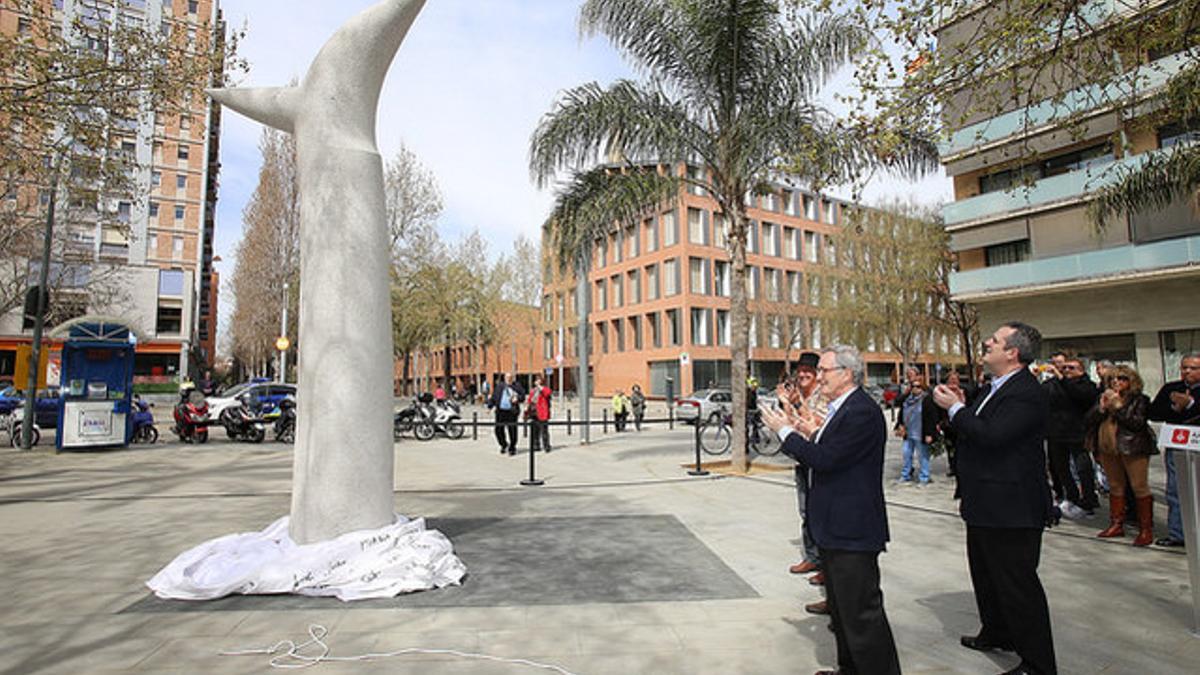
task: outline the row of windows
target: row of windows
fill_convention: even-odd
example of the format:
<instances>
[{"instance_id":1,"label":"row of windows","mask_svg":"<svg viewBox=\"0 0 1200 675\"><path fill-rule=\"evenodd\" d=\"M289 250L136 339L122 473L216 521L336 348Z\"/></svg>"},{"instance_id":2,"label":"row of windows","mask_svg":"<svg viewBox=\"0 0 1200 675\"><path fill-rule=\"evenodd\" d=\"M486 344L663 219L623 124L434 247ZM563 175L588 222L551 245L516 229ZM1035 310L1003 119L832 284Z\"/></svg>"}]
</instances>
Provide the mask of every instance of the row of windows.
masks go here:
<instances>
[{"instance_id":1,"label":"row of windows","mask_svg":"<svg viewBox=\"0 0 1200 675\"><path fill-rule=\"evenodd\" d=\"M833 238L816 232L769 222L752 220L747 225L747 253L837 265L838 259L833 248ZM649 253L680 243L680 233L675 210L644 220L640 230L632 225L596 242L593 262L596 268L602 268L610 264L634 259L645 253ZM687 207L687 240L690 244L727 248L727 225L724 216L706 210Z\"/></svg>"},{"instance_id":2,"label":"row of windows","mask_svg":"<svg viewBox=\"0 0 1200 675\"><path fill-rule=\"evenodd\" d=\"M687 313L687 342L684 341L683 310L674 309L598 322L593 325L593 339L589 346L592 353L617 353L667 347L684 347L730 346L732 334L730 312L722 309L692 308ZM894 348L887 336L870 330L854 330L861 335L843 335L833 323L821 318L772 314L750 314L749 343L751 348L792 349L818 349L848 339L870 352L891 352ZM915 351L919 353L961 354L960 344L948 334L930 327L914 336ZM549 360L555 357L555 332L543 333L543 356ZM575 330L571 329L564 345L568 356L576 356Z\"/></svg>"},{"instance_id":3,"label":"row of windows","mask_svg":"<svg viewBox=\"0 0 1200 675\"><path fill-rule=\"evenodd\" d=\"M815 222L822 222L832 225L839 225L840 218L839 209L836 203L829 199L821 198L798 191L782 188L777 191L772 191L764 195L746 194L745 203L751 207L797 217L802 217ZM686 168L686 178L698 182L708 184L706 173L701 167L690 165ZM703 187L689 183L687 193L697 196L710 196Z\"/></svg>"}]
</instances>

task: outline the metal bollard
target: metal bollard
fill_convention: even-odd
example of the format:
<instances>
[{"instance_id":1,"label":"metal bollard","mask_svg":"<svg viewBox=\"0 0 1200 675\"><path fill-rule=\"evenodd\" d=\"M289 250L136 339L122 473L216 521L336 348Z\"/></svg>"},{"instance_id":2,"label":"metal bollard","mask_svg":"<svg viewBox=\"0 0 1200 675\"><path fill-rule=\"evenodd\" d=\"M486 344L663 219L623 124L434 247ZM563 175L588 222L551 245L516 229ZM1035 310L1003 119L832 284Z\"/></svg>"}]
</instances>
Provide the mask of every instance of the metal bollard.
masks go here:
<instances>
[{"instance_id":1,"label":"metal bollard","mask_svg":"<svg viewBox=\"0 0 1200 675\"><path fill-rule=\"evenodd\" d=\"M673 431L674 425L674 412L673 408L668 403L668 418L669 430Z\"/></svg>"},{"instance_id":2,"label":"metal bollard","mask_svg":"<svg viewBox=\"0 0 1200 675\"><path fill-rule=\"evenodd\" d=\"M603 434L608 434L608 409L606 408L602 410L603 416Z\"/></svg>"},{"instance_id":3,"label":"metal bollard","mask_svg":"<svg viewBox=\"0 0 1200 675\"><path fill-rule=\"evenodd\" d=\"M695 428L694 439L695 461L695 465L694 469L689 470L687 474L694 476L704 476L709 475L709 471L703 469L701 462L701 426L698 422Z\"/></svg>"},{"instance_id":4,"label":"metal bollard","mask_svg":"<svg viewBox=\"0 0 1200 675\"><path fill-rule=\"evenodd\" d=\"M566 412L566 432L569 437L572 433L572 411L568 408Z\"/></svg>"},{"instance_id":5,"label":"metal bollard","mask_svg":"<svg viewBox=\"0 0 1200 675\"><path fill-rule=\"evenodd\" d=\"M472 412L472 440L478 440L478 412Z\"/></svg>"},{"instance_id":6,"label":"metal bollard","mask_svg":"<svg viewBox=\"0 0 1200 675\"><path fill-rule=\"evenodd\" d=\"M529 453L529 478L520 481L521 486L543 486L545 482L536 478L535 457L536 454L530 446ZM526 421L524 426L526 427L526 434L528 437L528 432L531 425L531 421Z\"/></svg>"}]
</instances>

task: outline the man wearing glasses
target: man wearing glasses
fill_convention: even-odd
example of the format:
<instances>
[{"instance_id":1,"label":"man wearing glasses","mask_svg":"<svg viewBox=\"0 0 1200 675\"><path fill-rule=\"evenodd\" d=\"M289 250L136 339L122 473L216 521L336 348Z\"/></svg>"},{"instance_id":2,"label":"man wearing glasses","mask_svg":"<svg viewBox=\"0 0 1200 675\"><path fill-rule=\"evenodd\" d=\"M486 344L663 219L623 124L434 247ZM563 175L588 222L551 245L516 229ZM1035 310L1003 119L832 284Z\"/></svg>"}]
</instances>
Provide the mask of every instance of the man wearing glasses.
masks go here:
<instances>
[{"instance_id":1,"label":"man wearing glasses","mask_svg":"<svg viewBox=\"0 0 1200 675\"><path fill-rule=\"evenodd\" d=\"M960 513L967 526L967 556L981 627L978 635L961 637L962 646L979 651L1014 650L1022 661L1005 675L1054 675L1057 671L1047 600L1037 572L1043 529L1051 518L1052 501L1045 474L1046 459L1044 447L1049 407L1047 394L1029 368L1040 350L1041 335L1034 327L1013 321L998 328L985 342L984 366L994 375L989 390L982 391L968 407L963 396L941 384L933 392L935 403L947 410L951 425L959 437L957 468L961 498Z\"/></svg>"},{"instance_id":2,"label":"man wearing glasses","mask_svg":"<svg viewBox=\"0 0 1200 675\"><path fill-rule=\"evenodd\" d=\"M820 551L827 601L837 645L838 671L820 671L824 673L869 673L873 675L899 675L900 668L893 635L883 607L878 558L889 538L882 483L886 424L880 407L861 388L865 375L865 363L855 347L839 345L823 351L817 366L817 384L828 405L822 420L813 410L793 407L786 397L780 399L781 410L767 409L762 412L763 423L781 438L783 452L812 470L812 481L806 506L808 527Z\"/></svg>"},{"instance_id":3,"label":"man wearing glasses","mask_svg":"<svg viewBox=\"0 0 1200 675\"><path fill-rule=\"evenodd\" d=\"M1084 417L1099 396L1099 390L1086 374L1082 359L1059 352L1045 368L1046 380L1042 385L1049 397L1050 413L1047 431L1047 452L1054 489L1064 515L1073 519L1092 514L1098 503L1095 487L1095 472L1089 455L1084 449ZM1074 460L1079 480L1078 485L1071 471L1071 460Z\"/></svg>"},{"instance_id":4,"label":"man wearing glasses","mask_svg":"<svg viewBox=\"0 0 1200 675\"><path fill-rule=\"evenodd\" d=\"M1200 425L1200 353L1190 353L1181 360L1181 379L1164 385L1152 402L1148 416L1150 420L1173 424L1185 424ZM1178 492L1178 483L1174 459L1177 451L1167 447L1164 457L1166 465L1166 498L1168 506L1168 536L1157 540L1155 545L1167 547L1183 547L1185 542Z\"/></svg>"}]
</instances>

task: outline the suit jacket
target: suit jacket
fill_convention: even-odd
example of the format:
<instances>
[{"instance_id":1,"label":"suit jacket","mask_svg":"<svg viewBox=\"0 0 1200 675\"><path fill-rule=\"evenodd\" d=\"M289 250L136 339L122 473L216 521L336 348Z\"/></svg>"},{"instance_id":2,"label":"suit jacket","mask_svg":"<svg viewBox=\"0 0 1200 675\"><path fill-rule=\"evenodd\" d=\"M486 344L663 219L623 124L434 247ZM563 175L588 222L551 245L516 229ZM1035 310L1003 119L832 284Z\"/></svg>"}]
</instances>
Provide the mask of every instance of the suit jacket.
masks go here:
<instances>
[{"instance_id":1,"label":"suit jacket","mask_svg":"<svg viewBox=\"0 0 1200 675\"><path fill-rule=\"evenodd\" d=\"M1046 458L1044 446L1049 410L1048 395L1027 368L1022 368L996 391L981 412L976 412L987 397L987 389L982 390L972 404L959 410L950 422L957 435L957 474L961 498L960 513L968 525L999 528L1044 528L1053 505L1046 475Z\"/></svg>"},{"instance_id":2,"label":"suit jacket","mask_svg":"<svg viewBox=\"0 0 1200 675\"><path fill-rule=\"evenodd\" d=\"M1171 424L1181 424L1186 422L1190 424L1200 424L1200 422L1190 421L1200 416L1200 385L1189 388L1182 379L1164 384L1150 405L1149 416L1150 421L1159 421ZM1189 392L1198 403L1189 408L1177 413L1171 406L1170 394L1174 392Z\"/></svg>"},{"instance_id":3,"label":"suit jacket","mask_svg":"<svg viewBox=\"0 0 1200 675\"><path fill-rule=\"evenodd\" d=\"M889 537L882 482L882 477L887 428L881 409L860 387L850 395L827 423L817 444L805 439L798 433L789 434L782 445L783 452L812 470L812 485L809 489L806 518L811 535L819 547L837 550L876 552L884 550Z\"/></svg>"},{"instance_id":4,"label":"suit jacket","mask_svg":"<svg viewBox=\"0 0 1200 675\"><path fill-rule=\"evenodd\" d=\"M519 413L522 407L522 403L526 398L525 393L521 386L516 383L509 385L503 382L498 382L487 402L487 406L497 412L501 411L500 403L506 390L512 388L512 405L511 412L515 413Z\"/></svg>"}]
</instances>

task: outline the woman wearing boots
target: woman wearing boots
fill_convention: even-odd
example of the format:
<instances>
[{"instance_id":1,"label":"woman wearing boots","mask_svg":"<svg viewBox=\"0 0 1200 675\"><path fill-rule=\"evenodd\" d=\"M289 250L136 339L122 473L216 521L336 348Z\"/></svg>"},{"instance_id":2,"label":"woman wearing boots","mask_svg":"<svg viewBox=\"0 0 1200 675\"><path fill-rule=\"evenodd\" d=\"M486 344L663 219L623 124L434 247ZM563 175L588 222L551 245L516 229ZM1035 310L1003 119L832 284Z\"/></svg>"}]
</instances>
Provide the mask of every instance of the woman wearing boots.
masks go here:
<instances>
[{"instance_id":1,"label":"woman wearing boots","mask_svg":"<svg viewBox=\"0 0 1200 675\"><path fill-rule=\"evenodd\" d=\"M1158 453L1155 440L1147 424L1149 400L1142 392L1142 380L1135 370L1127 366L1115 366L1110 373L1109 384L1087 416L1088 439L1098 451L1099 456L1110 483L1110 526L1096 536L1104 538L1124 536L1123 518L1126 508L1126 484L1131 487L1136 500L1139 534L1133 542L1133 546L1146 546L1153 542L1153 521L1152 498L1148 483L1149 457Z\"/></svg>"}]
</instances>

